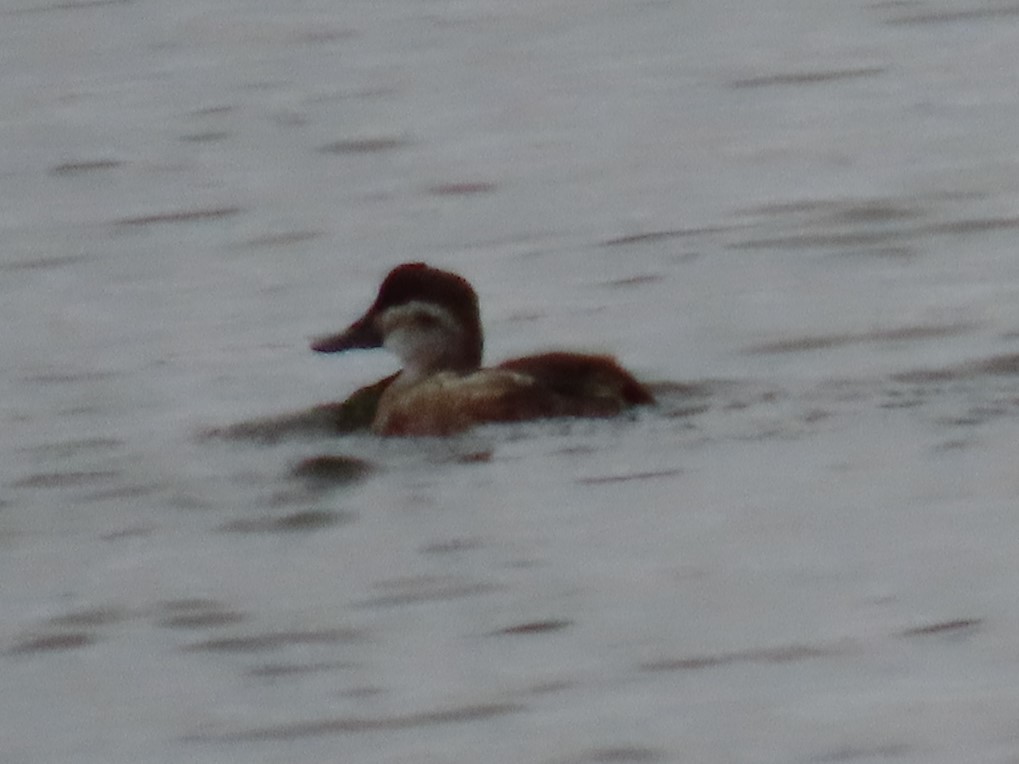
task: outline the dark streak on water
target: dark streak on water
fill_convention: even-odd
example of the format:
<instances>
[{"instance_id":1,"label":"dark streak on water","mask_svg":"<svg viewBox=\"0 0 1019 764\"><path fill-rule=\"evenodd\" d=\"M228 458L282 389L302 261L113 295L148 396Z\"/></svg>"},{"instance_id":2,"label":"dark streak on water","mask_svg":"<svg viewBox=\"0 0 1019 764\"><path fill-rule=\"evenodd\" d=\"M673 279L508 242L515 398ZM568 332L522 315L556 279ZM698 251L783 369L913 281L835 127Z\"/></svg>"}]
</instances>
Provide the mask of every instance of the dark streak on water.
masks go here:
<instances>
[{"instance_id":1,"label":"dark streak on water","mask_svg":"<svg viewBox=\"0 0 1019 764\"><path fill-rule=\"evenodd\" d=\"M864 256L874 258L885 258L891 260L900 260L904 262L908 261L917 257L919 253L917 249L904 246L883 246L881 247L870 247L857 250L848 249L841 252L840 255L848 257L857 256Z\"/></svg>"},{"instance_id":2,"label":"dark streak on water","mask_svg":"<svg viewBox=\"0 0 1019 764\"><path fill-rule=\"evenodd\" d=\"M824 222L818 221L819 231L752 238L727 244L727 248L734 250L856 248L869 247L877 245L899 247L902 240L933 235L960 236L1011 230L1019 228L1019 217L964 218L947 222L874 230L869 227L860 230L829 230L830 221ZM899 211L888 210L885 222L912 217L904 210ZM850 223L864 223L868 226L873 225L873 221L855 220L848 216L843 222Z\"/></svg>"},{"instance_id":3,"label":"dark streak on water","mask_svg":"<svg viewBox=\"0 0 1019 764\"><path fill-rule=\"evenodd\" d=\"M240 207L232 206L225 207L215 207L184 210L177 210L160 213L122 218L113 223L118 226L129 227L165 224L198 222L210 220L217 220L236 215L242 211Z\"/></svg>"},{"instance_id":4,"label":"dark streak on water","mask_svg":"<svg viewBox=\"0 0 1019 764\"><path fill-rule=\"evenodd\" d=\"M422 546L419 550L422 554L431 555L444 555L455 554L475 550L480 548L484 545L480 539L472 538L455 538L446 540L428 543Z\"/></svg>"},{"instance_id":5,"label":"dark streak on water","mask_svg":"<svg viewBox=\"0 0 1019 764\"><path fill-rule=\"evenodd\" d=\"M85 10L107 6L132 4L135 0L73 0L75 1L51 3L33 7L16 8L2 13L0 15L20 15L62 11Z\"/></svg>"},{"instance_id":6,"label":"dark streak on water","mask_svg":"<svg viewBox=\"0 0 1019 764\"><path fill-rule=\"evenodd\" d=\"M584 485L596 485L625 482L675 476L681 474L681 469L672 469L638 472L614 475L608 475L579 478L577 482Z\"/></svg>"},{"instance_id":7,"label":"dark streak on water","mask_svg":"<svg viewBox=\"0 0 1019 764\"><path fill-rule=\"evenodd\" d=\"M120 477L120 473L113 471L77 471L69 472L37 473L15 481L12 485L17 488L59 488L76 487L96 482L108 481Z\"/></svg>"},{"instance_id":8,"label":"dark streak on water","mask_svg":"<svg viewBox=\"0 0 1019 764\"><path fill-rule=\"evenodd\" d=\"M175 629L200 629L217 628L236 624L249 618L245 614L233 611L219 611L211 610L206 612L184 613L167 617L158 622L160 627Z\"/></svg>"},{"instance_id":9,"label":"dark streak on water","mask_svg":"<svg viewBox=\"0 0 1019 764\"><path fill-rule=\"evenodd\" d=\"M519 624L501 629L493 633L497 635L508 635L512 636L542 634L551 632L560 631L572 625L572 621L560 619L549 619L551 620L533 621Z\"/></svg>"},{"instance_id":10,"label":"dark streak on water","mask_svg":"<svg viewBox=\"0 0 1019 764\"><path fill-rule=\"evenodd\" d=\"M192 111L189 116L202 118L203 117L215 117L227 115L234 111L234 107L230 105L219 105L215 106L205 107Z\"/></svg>"},{"instance_id":11,"label":"dark streak on water","mask_svg":"<svg viewBox=\"0 0 1019 764\"><path fill-rule=\"evenodd\" d=\"M751 354L771 354L810 351L835 348L847 345L880 342L896 342L932 339L955 336L977 330L978 326L970 322L946 325L917 325L853 334L807 336L766 343L749 347L744 352Z\"/></svg>"},{"instance_id":12,"label":"dark streak on water","mask_svg":"<svg viewBox=\"0 0 1019 764\"><path fill-rule=\"evenodd\" d=\"M80 500L88 502L100 502L124 499L132 499L154 495L162 489L162 485L154 484L146 485L124 485L96 491L92 491L81 495Z\"/></svg>"},{"instance_id":13,"label":"dark streak on water","mask_svg":"<svg viewBox=\"0 0 1019 764\"><path fill-rule=\"evenodd\" d=\"M189 133L179 136L180 141L188 143L211 143L220 142L229 139L233 134L228 131L202 131L204 132Z\"/></svg>"},{"instance_id":14,"label":"dark streak on water","mask_svg":"<svg viewBox=\"0 0 1019 764\"><path fill-rule=\"evenodd\" d=\"M489 193L497 189L496 183L481 181L474 181L472 182L452 182L433 185L428 188L428 193L440 196L467 196L471 195Z\"/></svg>"},{"instance_id":15,"label":"dark streak on water","mask_svg":"<svg viewBox=\"0 0 1019 764\"><path fill-rule=\"evenodd\" d=\"M87 255L71 255L66 256L34 258L0 264L0 272L11 272L44 270L60 268L85 262L91 258Z\"/></svg>"},{"instance_id":16,"label":"dark streak on water","mask_svg":"<svg viewBox=\"0 0 1019 764\"><path fill-rule=\"evenodd\" d=\"M829 753L822 754L810 760L819 764L833 764L839 762L850 762L860 760L889 760L905 756L913 749L905 744L888 744L886 745L864 746L848 746L837 749Z\"/></svg>"},{"instance_id":17,"label":"dark streak on water","mask_svg":"<svg viewBox=\"0 0 1019 764\"><path fill-rule=\"evenodd\" d=\"M253 635L211 639L187 645L184 649L188 651L245 653L280 649L296 645L304 646L317 645L348 644L365 639L365 633L355 629L327 629L321 630L272 632Z\"/></svg>"},{"instance_id":18,"label":"dark streak on water","mask_svg":"<svg viewBox=\"0 0 1019 764\"><path fill-rule=\"evenodd\" d=\"M832 656L844 651L834 646L789 645L780 647L756 649L726 653L720 653L676 659L670 659L648 662L641 665L642 670L655 672L662 671L695 670L746 663L755 664L781 664Z\"/></svg>"},{"instance_id":19,"label":"dark streak on water","mask_svg":"<svg viewBox=\"0 0 1019 764\"><path fill-rule=\"evenodd\" d=\"M312 531L350 522L357 518L353 513L321 510L306 510L279 517L247 517L231 521L220 526L219 530L235 533L278 533Z\"/></svg>"},{"instance_id":20,"label":"dark streak on water","mask_svg":"<svg viewBox=\"0 0 1019 764\"><path fill-rule=\"evenodd\" d=\"M185 599L166 600L157 604L157 609L170 613L218 610L226 608L225 604L213 599L197 598L183 598Z\"/></svg>"},{"instance_id":21,"label":"dark streak on water","mask_svg":"<svg viewBox=\"0 0 1019 764\"><path fill-rule=\"evenodd\" d=\"M50 175L61 176L75 176L100 171L112 170L123 165L122 161L105 159L106 160L84 160L72 162L66 162L53 166L50 171Z\"/></svg>"},{"instance_id":22,"label":"dark streak on water","mask_svg":"<svg viewBox=\"0 0 1019 764\"><path fill-rule=\"evenodd\" d=\"M894 380L901 382L918 384L944 382L957 380L972 379L984 376L1010 376L1019 375L1019 354L1004 354L984 359L933 369L914 370L893 375Z\"/></svg>"},{"instance_id":23,"label":"dark streak on water","mask_svg":"<svg viewBox=\"0 0 1019 764\"><path fill-rule=\"evenodd\" d=\"M603 285L611 288L628 287L638 287L650 283L662 281L664 278L662 274L643 274L609 281Z\"/></svg>"},{"instance_id":24,"label":"dark streak on water","mask_svg":"<svg viewBox=\"0 0 1019 764\"><path fill-rule=\"evenodd\" d=\"M339 402L328 404L320 404L307 409L241 422L226 426L209 428L198 434L201 439L247 440L270 444L284 440L305 438L317 435L336 435L349 431L344 422L345 402Z\"/></svg>"},{"instance_id":25,"label":"dark streak on water","mask_svg":"<svg viewBox=\"0 0 1019 764\"><path fill-rule=\"evenodd\" d=\"M994 7L969 9L957 11L948 11L920 13L902 16L886 20L885 23L891 25L924 25L943 24L984 20L989 20L1019 16L1019 5L1015 4Z\"/></svg>"},{"instance_id":26,"label":"dark streak on water","mask_svg":"<svg viewBox=\"0 0 1019 764\"><path fill-rule=\"evenodd\" d=\"M75 611L51 618L48 622L50 626L65 627L74 627L107 625L125 620L128 616L127 612L119 608L108 607L106 608L95 608Z\"/></svg>"},{"instance_id":27,"label":"dark streak on water","mask_svg":"<svg viewBox=\"0 0 1019 764\"><path fill-rule=\"evenodd\" d=\"M119 372L107 371L89 371L59 372L54 372L35 374L24 377L24 381L31 384L54 385L74 384L82 382L98 382L113 379L119 376Z\"/></svg>"},{"instance_id":28,"label":"dark streak on water","mask_svg":"<svg viewBox=\"0 0 1019 764\"><path fill-rule=\"evenodd\" d=\"M324 661L314 663L296 664L271 663L249 669L246 673L250 676L263 678L276 679L286 677L298 677L302 675L330 672L354 667L356 664L346 661Z\"/></svg>"},{"instance_id":29,"label":"dark streak on water","mask_svg":"<svg viewBox=\"0 0 1019 764\"><path fill-rule=\"evenodd\" d=\"M264 727L228 733L192 736L186 739L197 742L235 742L264 740L285 741L317 736L372 732L386 732L456 723L477 722L523 711L527 707L514 703L492 703L400 716L372 718L368 717L344 717Z\"/></svg>"},{"instance_id":30,"label":"dark streak on water","mask_svg":"<svg viewBox=\"0 0 1019 764\"><path fill-rule=\"evenodd\" d=\"M289 246L321 238L324 234L320 231L290 231L288 232L271 233L248 239L241 243L241 246L253 248L272 248Z\"/></svg>"},{"instance_id":31,"label":"dark streak on water","mask_svg":"<svg viewBox=\"0 0 1019 764\"><path fill-rule=\"evenodd\" d=\"M117 438L97 437L90 437L53 443L49 443L22 449L27 452L54 458L69 458L84 453L93 453L97 451L110 450L121 448L125 446L125 441Z\"/></svg>"},{"instance_id":32,"label":"dark streak on water","mask_svg":"<svg viewBox=\"0 0 1019 764\"><path fill-rule=\"evenodd\" d=\"M735 88L754 88L781 85L797 85L820 84L879 75L887 71L886 67L861 67L863 68L821 71L794 72L752 77L735 80L730 84Z\"/></svg>"},{"instance_id":33,"label":"dark streak on water","mask_svg":"<svg viewBox=\"0 0 1019 764\"><path fill-rule=\"evenodd\" d=\"M843 205L836 205L831 215L831 219L835 222L858 224L876 224L899 220L913 219L924 215L918 209L907 207L895 202L887 200L862 200L858 202L853 202Z\"/></svg>"},{"instance_id":34,"label":"dark streak on water","mask_svg":"<svg viewBox=\"0 0 1019 764\"><path fill-rule=\"evenodd\" d=\"M639 746L615 746L591 750L583 754L576 760L577 764L621 764L664 761L666 757L664 753L650 748Z\"/></svg>"},{"instance_id":35,"label":"dark streak on water","mask_svg":"<svg viewBox=\"0 0 1019 764\"><path fill-rule=\"evenodd\" d=\"M374 466L365 460L352 456L327 454L306 458L297 463L290 473L295 477L319 485L324 484L333 486L347 484L362 479L375 470Z\"/></svg>"},{"instance_id":36,"label":"dark streak on water","mask_svg":"<svg viewBox=\"0 0 1019 764\"><path fill-rule=\"evenodd\" d=\"M917 637L947 635L955 636L963 634L970 635L983 625L983 619L965 618L924 625L904 630L900 635L904 637Z\"/></svg>"},{"instance_id":37,"label":"dark streak on water","mask_svg":"<svg viewBox=\"0 0 1019 764\"><path fill-rule=\"evenodd\" d=\"M1015 229L1019 227L1019 217L989 217L985 218L964 219L942 223L932 224L918 229L918 233L927 233L957 235L962 235Z\"/></svg>"},{"instance_id":38,"label":"dark streak on water","mask_svg":"<svg viewBox=\"0 0 1019 764\"><path fill-rule=\"evenodd\" d=\"M641 670L654 672L691 671L708 669L740 664L783 664L845 655L853 652L866 651L875 647L866 643L846 640L838 643L814 645L796 644L784 646L707 654L675 659L667 659L645 662L640 665ZM969 636L984 625L984 618L961 618L921 625L900 631L894 636L912 638L946 635L952 637Z\"/></svg>"},{"instance_id":39,"label":"dark streak on water","mask_svg":"<svg viewBox=\"0 0 1019 764\"><path fill-rule=\"evenodd\" d=\"M388 136L382 137L369 137L340 140L321 146L319 151L323 153L336 154L369 154L395 150L409 145L409 141L404 138Z\"/></svg>"},{"instance_id":40,"label":"dark streak on water","mask_svg":"<svg viewBox=\"0 0 1019 764\"><path fill-rule=\"evenodd\" d=\"M47 653L81 648L93 643L96 638L92 633L82 631L56 634L49 634L29 637L19 642L7 651L11 654L18 655L37 653Z\"/></svg>"},{"instance_id":41,"label":"dark streak on water","mask_svg":"<svg viewBox=\"0 0 1019 764\"><path fill-rule=\"evenodd\" d=\"M865 231L863 232L798 234L750 239L727 245L729 249L737 250L756 249L806 249L856 247L879 244L904 239L913 234L903 231L883 231L879 232Z\"/></svg>"},{"instance_id":42,"label":"dark streak on water","mask_svg":"<svg viewBox=\"0 0 1019 764\"><path fill-rule=\"evenodd\" d=\"M727 229L723 227L698 227L687 229L677 229L647 232L621 236L603 241L601 245L607 247L613 247L656 242L676 238L719 233Z\"/></svg>"}]
</instances>

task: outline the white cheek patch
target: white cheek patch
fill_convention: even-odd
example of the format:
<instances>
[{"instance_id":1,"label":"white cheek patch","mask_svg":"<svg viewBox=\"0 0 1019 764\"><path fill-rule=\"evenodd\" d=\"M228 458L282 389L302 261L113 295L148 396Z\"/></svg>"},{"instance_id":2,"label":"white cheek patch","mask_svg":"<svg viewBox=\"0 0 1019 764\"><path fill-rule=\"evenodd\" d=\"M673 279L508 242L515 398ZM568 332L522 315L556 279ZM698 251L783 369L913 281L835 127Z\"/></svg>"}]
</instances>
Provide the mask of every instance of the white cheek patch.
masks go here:
<instances>
[{"instance_id":1,"label":"white cheek patch","mask_svg":"<svg viewBox=\"0 0 1019 764\"><path fill-rule=\"evenodd\" d=\"M451 347L460 342L461 329L451 314L440 306L423 302L412 302L385 310L378 319L383 333L385 348L401 359L406 373L412 377L426 370L450 352Z\"/></svg>"}]
</instances>

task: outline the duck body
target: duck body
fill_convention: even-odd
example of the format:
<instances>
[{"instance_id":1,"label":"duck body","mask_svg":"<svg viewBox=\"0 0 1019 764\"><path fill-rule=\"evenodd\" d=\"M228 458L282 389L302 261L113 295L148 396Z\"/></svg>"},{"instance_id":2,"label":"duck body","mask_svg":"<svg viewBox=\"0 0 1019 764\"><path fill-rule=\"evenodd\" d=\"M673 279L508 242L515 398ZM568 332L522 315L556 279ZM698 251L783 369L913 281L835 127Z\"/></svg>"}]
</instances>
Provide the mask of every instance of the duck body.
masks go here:
<instances>
[{"instance_id":1,"label":"duck body","mask_svg":"<svg viewBox=\"0 0 1019 764\"><path fill-rule=\"evenodd\" d=\"M481 368L483 340L477 296L470 284L458 275L414 262L395 267L383 281L376 299L366 313L343 332L318 339L310 346L318 352L331 353L360 348L386 347L400 358L404 366L398 374L382 383L370 429L381 435L452 435L484 422L509 422L562 417L611 417L633 406L655 402L649 390L609 356L564 352L552 352L511 359L494 367Z\"/></svg>"}]
</instances>

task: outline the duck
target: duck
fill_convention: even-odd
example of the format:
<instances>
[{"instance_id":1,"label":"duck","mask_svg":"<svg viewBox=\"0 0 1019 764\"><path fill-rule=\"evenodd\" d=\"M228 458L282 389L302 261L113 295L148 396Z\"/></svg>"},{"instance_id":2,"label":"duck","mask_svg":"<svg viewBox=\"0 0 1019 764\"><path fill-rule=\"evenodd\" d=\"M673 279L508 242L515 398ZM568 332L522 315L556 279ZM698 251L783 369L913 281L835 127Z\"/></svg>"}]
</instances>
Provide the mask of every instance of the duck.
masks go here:
<instances>
[{"instance_id":1,"label":"duck","mask_svg":"<svg viewBox=\"0 0 1019 764\"><path fill-rule=\"evenodd\" d=\"M383 348L395 355L401 363L400 372L359 390L349 400L363 408L367 399L370 412L370 429L380 436L447 436L461 433L477 425L568 417L602 418L615 416L632 407L655 403L654 394L611 356L561 351L553 351L510 359L492 367L482 368L484 340L477 293L468 281L457 274L416 261L395 266L385 277L374 300L365 313L341 332L313 339L311 349L319 353L339 353L353 350Z\"/></svg>"}]
</instances>

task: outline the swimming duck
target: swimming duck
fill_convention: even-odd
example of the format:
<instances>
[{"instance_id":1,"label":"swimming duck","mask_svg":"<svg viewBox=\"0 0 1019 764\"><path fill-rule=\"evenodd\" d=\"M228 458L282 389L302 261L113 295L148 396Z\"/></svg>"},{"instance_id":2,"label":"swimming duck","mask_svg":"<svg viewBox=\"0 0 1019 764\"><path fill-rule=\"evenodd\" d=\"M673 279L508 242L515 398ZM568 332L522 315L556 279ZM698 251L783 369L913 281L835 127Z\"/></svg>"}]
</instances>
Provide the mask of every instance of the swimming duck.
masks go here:
<instances>
[{"instance_id":1,"label":"swimming duck","mask_svg":"<svg viewBox=\"0 0 1019 764\"><path fill-rule=\"evenodd\" d=\"M310 348L321 353L384 347L400 359L403 368L395 375L361 390L380 393L371 423L372 430L381 435L451 435L481 423L518 421L556 417L611 417L632 406L655 402L651 392L609 356L564 352L552 352L512 359L490 368L481 368L483 339L477 293L463 277L418 262L399 265L387 274L374 301L365 314L341 333L315 339Z\"/></svg>"}]
</instances>

